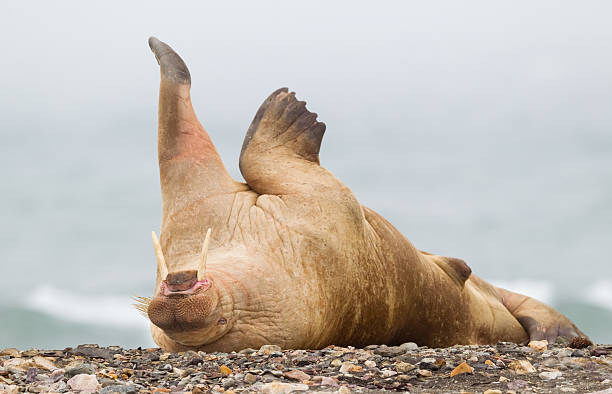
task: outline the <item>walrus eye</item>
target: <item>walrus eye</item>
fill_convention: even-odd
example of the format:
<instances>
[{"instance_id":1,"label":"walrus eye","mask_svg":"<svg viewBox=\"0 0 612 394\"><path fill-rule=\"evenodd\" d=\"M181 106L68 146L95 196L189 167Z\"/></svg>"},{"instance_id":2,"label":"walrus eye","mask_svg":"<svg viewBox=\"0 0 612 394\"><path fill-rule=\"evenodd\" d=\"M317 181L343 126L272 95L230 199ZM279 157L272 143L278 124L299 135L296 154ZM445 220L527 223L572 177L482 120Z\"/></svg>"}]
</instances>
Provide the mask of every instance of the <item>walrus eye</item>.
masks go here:
<instances>
[{"instance_id":1,"label":"walrus eye","mask_svg":"<svg viewBox=\"0 0 612 394\"><path fill-rule=\"evenodd\" d=\"M220 318L217 323L219 325L225 325L227 322L228 321L224 318Z\"/></svg>"}]
</instances>

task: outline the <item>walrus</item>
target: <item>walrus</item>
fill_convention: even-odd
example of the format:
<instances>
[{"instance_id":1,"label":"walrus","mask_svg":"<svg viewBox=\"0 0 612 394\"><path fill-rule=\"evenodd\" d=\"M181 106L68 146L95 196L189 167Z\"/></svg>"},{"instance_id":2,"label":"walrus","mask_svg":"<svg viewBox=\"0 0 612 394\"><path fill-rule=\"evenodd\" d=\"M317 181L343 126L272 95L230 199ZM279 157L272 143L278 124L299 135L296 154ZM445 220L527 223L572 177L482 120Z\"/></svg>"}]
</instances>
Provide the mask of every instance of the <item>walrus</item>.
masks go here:
<instances>
[{"instance_id":1,"label":"walrus","mask_svg":"<svg viewBox=\"0 0 612 394\"><path fill-rule=\"evenodd\" d=\"M461 259L431 254L417 249L393 225L371 209L360 204L351 190L319 163L319 148L327 126L286 88L277 89L261 104L245 136L238 165L246 183L237 182L229 175L208 133L197 119L190 98L191 75L182 58L169 46L153 37L148 42L160 66L158 152L162 201L162 220L160 236L152 235L158 265L154 297L140 299L139 308L150 318L153 340L165 351L203 350L229 352L273 343L287 349L315 349L333 345L362 347L371 344L397 345L408 341L432 347L444 347L456 344L486 344L501 341L555 340L559 336L572 337L585 336L568 318L538 300L491 285L472 273L467 263Z\"/></svg>"}]
</instances>

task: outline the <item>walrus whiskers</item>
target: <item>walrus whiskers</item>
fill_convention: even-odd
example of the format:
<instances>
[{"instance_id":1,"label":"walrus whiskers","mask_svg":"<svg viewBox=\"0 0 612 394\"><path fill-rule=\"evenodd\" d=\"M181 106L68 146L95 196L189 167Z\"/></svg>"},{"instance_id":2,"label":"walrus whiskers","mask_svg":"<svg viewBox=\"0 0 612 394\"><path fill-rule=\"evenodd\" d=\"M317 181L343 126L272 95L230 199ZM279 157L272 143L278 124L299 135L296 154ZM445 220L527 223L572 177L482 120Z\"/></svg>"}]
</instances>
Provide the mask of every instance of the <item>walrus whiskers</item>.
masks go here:
<instances>
[{"instance_id":1,"label":"walrus whiskers","mask_svg":"<svg viewBox=\"0 0 612 394\"><path fill-rule=\"evenodd\" d=\"M148 318L148 309L151 299L151 297L132 296L132 299L136 302L131 305L136 309L144 316Z\"/></svg>"},{"instance_id":2,"label":"walrus whiskers","mask_svg":"<svg viewBox=\"0 0 612 394\"><path fill-rule=\"evenodd\" d=\"M152 233L152 237L155 251L158 263L158 271L162 280L165 280L168 274L168 269L163 253L162 249L156 234L153 230Z\"/></svg>"},{"instance_id":3,"label":"walrus whiskers","mask_svg":"<svg viewBox=\"0 0 612 394\"><path fill-rule=\"evenodd\" d=\"M211 229L210 227L207 231L203 244L201 253L200 257L200 261L198 269L197 278L198 281L201 281L205 279L206 271L206 261L210 239Z\"/></svg>"}]
</instances>

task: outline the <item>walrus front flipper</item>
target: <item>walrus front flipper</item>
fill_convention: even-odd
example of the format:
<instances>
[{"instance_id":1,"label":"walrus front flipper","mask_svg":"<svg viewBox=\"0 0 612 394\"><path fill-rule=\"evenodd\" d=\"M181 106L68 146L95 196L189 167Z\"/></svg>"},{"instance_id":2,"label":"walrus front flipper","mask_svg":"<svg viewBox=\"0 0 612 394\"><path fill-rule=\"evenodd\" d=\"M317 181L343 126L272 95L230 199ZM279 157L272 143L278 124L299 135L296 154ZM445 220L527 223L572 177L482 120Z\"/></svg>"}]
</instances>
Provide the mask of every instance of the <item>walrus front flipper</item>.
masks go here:
<instances>
[{"instance_id":1,"label":"walrus front flipper","mask_svg":"<svg viewBox=\"0 0 612 394\"><path fill-rule=\"evenodd\" d=\"M170 214L169 209L175 210L211 195L218 195L246 188L234 181L226 170L209 136L198 120L193 109L190 96L191 77L188 69L181 57L169 46L152 36L149 40L149 45L160 65L161 77L159 99L158 151L163 202L165 215Z\"/></svg>"},{"instance_id":2,"label":"walrus front flipper","mask_svg":"<svg viewBox=\"0 0 612 394\"><path fill-rule=\"evenodd\" d=\"M294 93L285 88L281 88L271 94L259 108L246 134L240 157L240 169L249 186L260 194L282 194L299 192L307 183L310 190L313 184L331 186L339 183L331 174L319 166L319 149L325 130L325 124L316 120L318 115L307 110L305 102L296 100Z\"/></svg>"}]
</instances>

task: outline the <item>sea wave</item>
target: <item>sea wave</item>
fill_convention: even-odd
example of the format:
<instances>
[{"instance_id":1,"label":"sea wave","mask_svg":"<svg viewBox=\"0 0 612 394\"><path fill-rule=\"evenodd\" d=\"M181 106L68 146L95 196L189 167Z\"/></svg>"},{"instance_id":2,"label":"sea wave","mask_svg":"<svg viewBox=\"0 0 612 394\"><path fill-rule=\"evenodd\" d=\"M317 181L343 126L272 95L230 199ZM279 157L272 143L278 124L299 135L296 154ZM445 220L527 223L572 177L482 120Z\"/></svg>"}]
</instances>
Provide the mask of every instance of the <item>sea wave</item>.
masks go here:
<instances>
[{"instance_id":1,"label":"sea wave","mask_svg":"<svg viewBox=\"0 0 612 394\"><path fill-rule=\"evenodd\" d=\"M132 306L133 301L130 296L125 295L85 295L47 285L43 285L35 289L26 299L25 306L30 309L38 311L59 319L80 323L127 328L141 328L147 325L148 320L137 312Z\"/></svg>"},{"instance_id":2,"label":"sea wave","mask_svg":"<svg viewBox=\"0 0 612 394\"><path fill-rule=\"evenodd\" d=\"M587 290L585 296L586 300L591 303L612 311L612 280L600 280Z\"/></svg>"}]
</instances>

